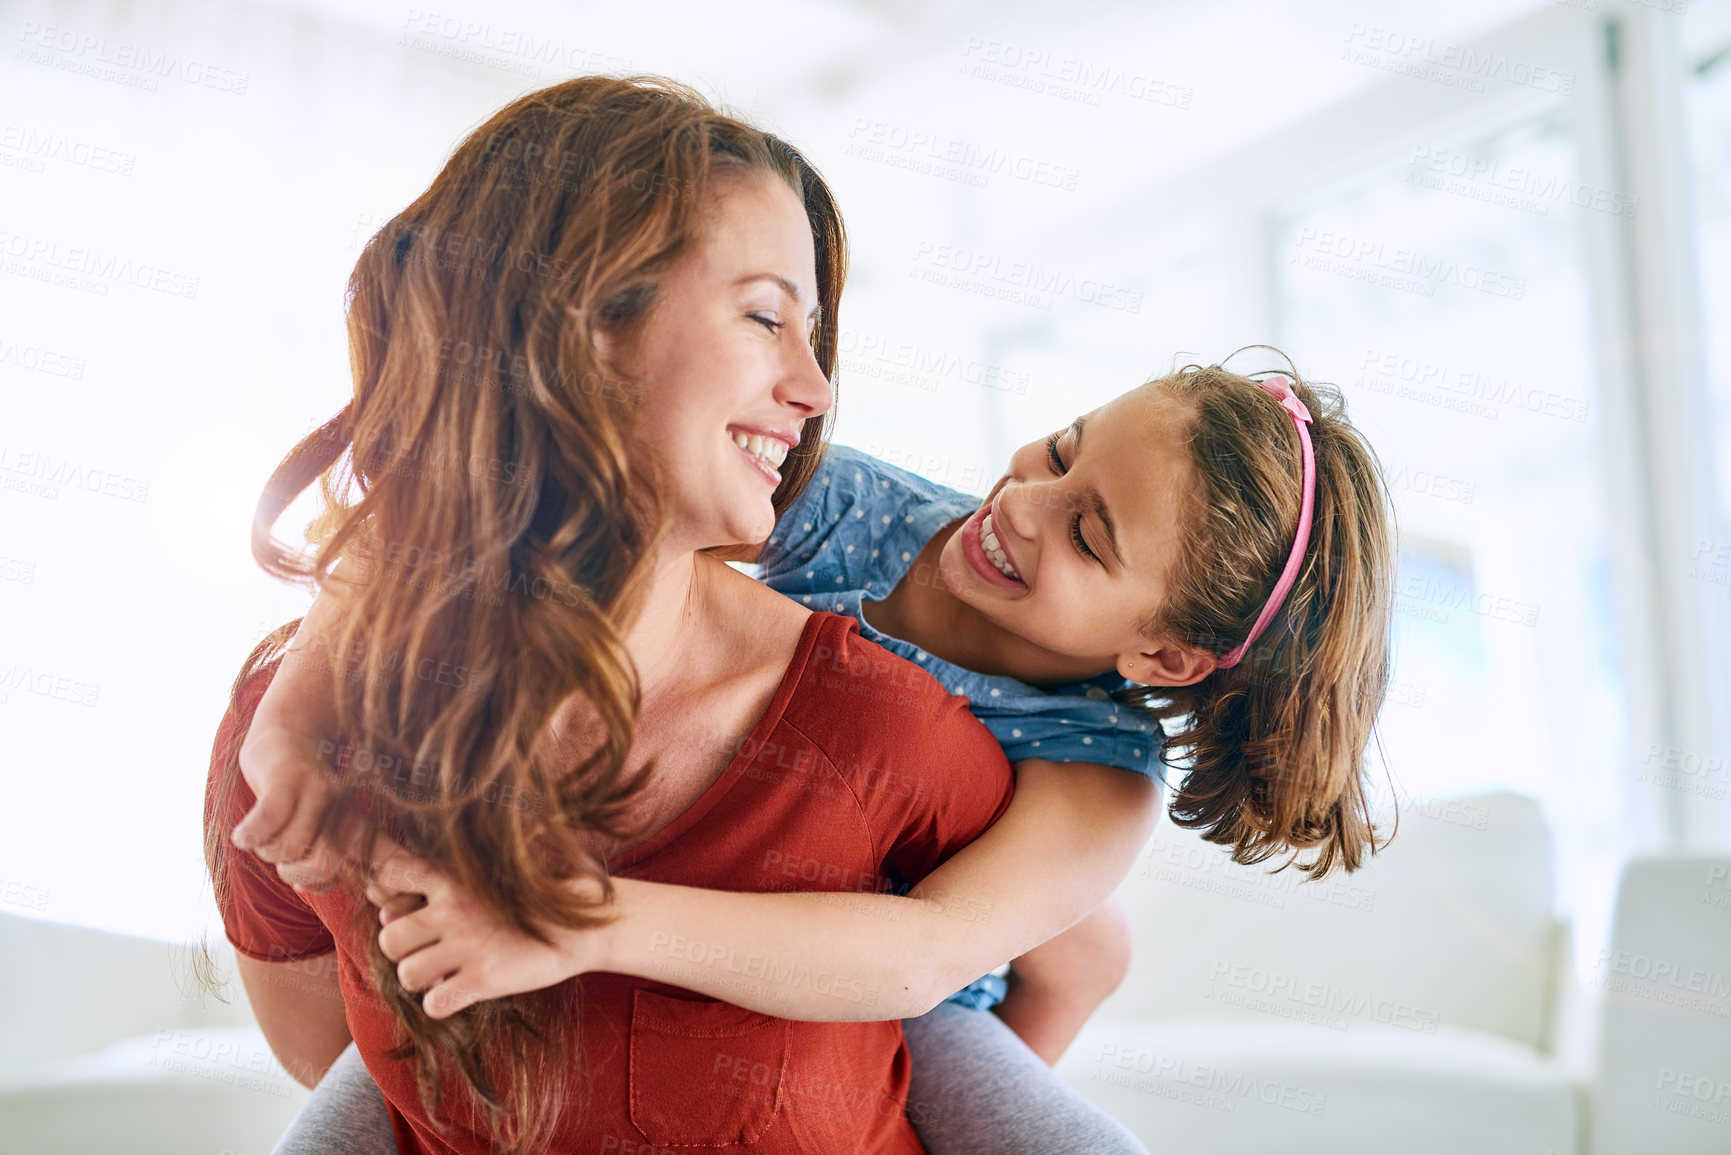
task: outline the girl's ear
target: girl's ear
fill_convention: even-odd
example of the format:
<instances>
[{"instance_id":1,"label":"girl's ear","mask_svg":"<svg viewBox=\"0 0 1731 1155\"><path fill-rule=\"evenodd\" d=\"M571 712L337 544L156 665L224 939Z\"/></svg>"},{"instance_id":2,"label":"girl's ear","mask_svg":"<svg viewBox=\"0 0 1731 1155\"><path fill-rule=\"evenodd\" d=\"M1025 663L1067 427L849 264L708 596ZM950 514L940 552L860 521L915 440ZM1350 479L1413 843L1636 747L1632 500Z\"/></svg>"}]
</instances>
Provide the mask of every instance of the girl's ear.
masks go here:
<instances>
[{"instance_id":1,"label":"girl's ear","mask_svg":"<svg viewBox=\"0 0 1731 1155\"><path fill-rule=\"evenodd\" d=\"M1217 657L1204 649L1172 643L1163 645L1151 650L1127 651L1119 656L1117 671L1127 680L1149 686L1188 686L1200 681L1216 670Z\"/></svg>"}]
</instances>

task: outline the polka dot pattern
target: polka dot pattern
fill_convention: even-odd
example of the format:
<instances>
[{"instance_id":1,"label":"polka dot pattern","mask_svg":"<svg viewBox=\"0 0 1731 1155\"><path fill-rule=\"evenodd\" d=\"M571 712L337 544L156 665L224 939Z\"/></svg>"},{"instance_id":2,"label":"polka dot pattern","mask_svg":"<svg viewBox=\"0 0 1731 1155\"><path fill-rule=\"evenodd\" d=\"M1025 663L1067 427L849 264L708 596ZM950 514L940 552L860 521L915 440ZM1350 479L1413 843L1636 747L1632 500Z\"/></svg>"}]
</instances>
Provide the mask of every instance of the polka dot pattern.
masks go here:
<instances>
[{"instance_id":1,"label":"polka dot pattern","mask_svg":"<svg viewBox=\"0 0 1731 1155\"><path fill-rule=\"evenodd\" d=\"M860 633L937 678L944 689L967 700L967 706L997 738L1012 762L1028 758L1102 764L1142 773L1156 772L1160 732L1147 714L1114 701L1111 693L1127 685L1114 671L1068 685L1039 688L1009 677L987 676L959 667L909 642L882 634L864 621L862 607L867 598L885 596L908 576L910 565L936 531L978 509L979 497L949 490L844 446L832 446L818 477L780 522L764 551L762 581L814 610L829 610L860 621Z\"/></svg>"}]
</instances>

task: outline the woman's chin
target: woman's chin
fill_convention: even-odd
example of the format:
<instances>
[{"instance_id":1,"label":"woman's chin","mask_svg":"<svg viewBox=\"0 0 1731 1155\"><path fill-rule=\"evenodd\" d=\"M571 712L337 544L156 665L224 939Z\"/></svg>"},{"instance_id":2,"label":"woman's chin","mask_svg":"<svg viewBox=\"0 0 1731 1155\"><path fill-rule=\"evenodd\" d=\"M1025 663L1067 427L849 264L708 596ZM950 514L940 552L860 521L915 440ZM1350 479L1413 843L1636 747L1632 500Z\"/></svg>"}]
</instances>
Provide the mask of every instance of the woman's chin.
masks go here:
<instances>
[{"instance_id":1,"label":"woman's chin","mask_svg":"<svg viewBox=\"0 0 1731 1155\"><path fill-rule=\"evenodd\" d=\"M728 544L758 546L768 539L775 527L774 507L765 500L762 510L748 514L742 513L728 519L724 535Z\"/></svg>"},{"instance_id":2,"label":"woman's chin","mask_svg":"<svg viewBox=\"0 0 1731 1155\"><path fill-rule=\"evenodd\" d=\"M679 553L754 548L763 544L774 530L773 509L765 502L765 509L748 514L742 511L711 512L708 516L687 518L682 522L675 514L658 550Z\"/></svg>"}]
</instances>

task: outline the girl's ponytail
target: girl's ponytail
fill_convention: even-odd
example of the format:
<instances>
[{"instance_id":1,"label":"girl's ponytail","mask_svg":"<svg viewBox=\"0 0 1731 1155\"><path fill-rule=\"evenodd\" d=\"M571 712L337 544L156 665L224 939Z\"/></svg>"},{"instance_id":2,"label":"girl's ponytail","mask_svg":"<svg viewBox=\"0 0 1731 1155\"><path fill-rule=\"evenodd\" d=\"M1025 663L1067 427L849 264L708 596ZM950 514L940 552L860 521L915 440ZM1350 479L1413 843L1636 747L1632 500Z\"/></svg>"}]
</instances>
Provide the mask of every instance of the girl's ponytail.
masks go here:
<instances>
[{"instance_id":1,"label":"girl's ponytail","mask_svg":"<svg viewBox=\"0 0 1731 1155\"><path fill-rule=\"evenodd\" d=\"M1378 846L1364 787L1364 754L1388 685L1395 559L1391 506L1376 455L1346 419L1344 400L1336 388L1305 384L1292 372L1293 392L1308 410L1316 470L1312 523L1295 582L1271 620L1234 665L1189 686L1135 692L1165 721L1169 739L1162 758L1187 773L1169 808L1174 822L1231 849L1234 862L1257 863L1290 851L1315 851L1299 869L1319 878L1339 866L1351 872ZM1155 616L1149 632L1226 657L1248 637L1292 551L1303 496L1300 439L1292 415L1255 380L1216 367L1189 366L1154 384L1192 407L1191 446L1198 507L1187 512L1184 548L1165 604Z\"/></svg>"}]
</instances>

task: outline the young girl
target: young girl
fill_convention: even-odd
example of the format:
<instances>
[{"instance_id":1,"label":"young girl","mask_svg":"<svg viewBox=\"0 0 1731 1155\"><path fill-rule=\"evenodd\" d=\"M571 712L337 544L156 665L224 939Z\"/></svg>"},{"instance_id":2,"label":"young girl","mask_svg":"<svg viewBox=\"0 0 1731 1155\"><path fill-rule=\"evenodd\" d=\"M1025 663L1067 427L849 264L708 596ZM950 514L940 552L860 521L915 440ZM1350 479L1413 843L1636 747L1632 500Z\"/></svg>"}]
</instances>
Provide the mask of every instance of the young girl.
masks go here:
<instances>
[{"instance_id":1,"label":"young girl","mask_svg":"<svg viewBox=\"0 0 1731 1155\"><path fill-rule=\"evenodd\" d=\"M457 885L399 851L387 855L368 897L381 907L381 946L432 1017L595 970L657 979L757 1011L793 1019L868 1020L905 1016L915 1076L908 1109L929 1149L955 1150L996 1121L1008 1150L1049 1150L1021 1110L1031 1073L1005 1045L1006 1023L1051 1064L1128 967L1123 911L1099 904L1125 874L1154 820L1156 762L1186 770L1169 813L1246 863L1309 850L1308 873L1355 869L1374 845L1362 787L1362 756L1387 681L1393 552L1387 500L1374 455L1347 422L1339 393L1274 375L1258 381L1216 367L1190 367L1142 386L1017 452L984 504L843 447L832 447L805 494L782 516L760 555L763 581L807 606L857 617L863 635L919 665L968 702L1017 766L1016 800L995 826L903 896L881 893L880 880L829 878L825 863L765 852L762 888L824 893L716 892L616 877L613 924L538 941L502 923ZM254 722L261 753L247 773L261 800L234 837L282 864L306 859L327 785L305 760L268 751L311 742L318 718L275 711L311 673L284 666ZM341 1088L328 1079L319 1098L341 1102L365 1082L365 1069L350 1063ZM895 685L855 685L844 667L833 672L837 693L896 694ZM948 992L1011 957L1008 984L988 974L932 1009ZM885 766L871 780L886 790L920 790ZM788 767L790 789L817 781L808 768Z\"/></svg>"}]
</instances>

